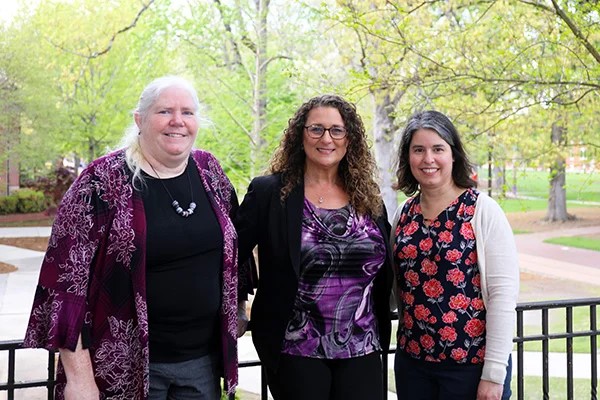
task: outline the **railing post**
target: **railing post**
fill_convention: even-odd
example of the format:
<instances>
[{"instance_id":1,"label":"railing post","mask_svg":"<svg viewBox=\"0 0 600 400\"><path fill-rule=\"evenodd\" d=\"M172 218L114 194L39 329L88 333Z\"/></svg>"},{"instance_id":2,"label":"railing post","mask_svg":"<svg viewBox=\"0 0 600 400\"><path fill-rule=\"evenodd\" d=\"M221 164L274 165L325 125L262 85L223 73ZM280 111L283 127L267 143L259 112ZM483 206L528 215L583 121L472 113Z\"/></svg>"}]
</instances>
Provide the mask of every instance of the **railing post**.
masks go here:
<instances>
[{"instance_id":1,"label":"railing post","mask_svg":"<svg viewBox=\"0 0 600 400\"><path fill-rule=\"evenodd\" d=\"M573 400L574 387L573 378L573 338L569 336L566 338L567 364L567 400ZM566 307L566 331L568 335L573 333L573 307Z\"/></svg>"},{"instance_id":2,"label":"railing post","mask_svg":"<svg viewBox=\"0 0 600 400\"><path fill-rule=\"evenodd\" d=\"M523 341L518 341L517 344L517 396L518 400L524 400L524 345ZM517 310L517 328L516 326L517 334L517 338L521 339L524 335L524 329L523 310Z\"/></svg>"},{"instance_id":3,"label":"railing post","mask_svg":"<svg viewBox=\"0 0 600 400\"><path fill-rule=\"evenodd\" d=\"M597 344L598 338L597 334L590 336L591 369L591 380L590 384L591 398L593 400L597 400L598 372L598 348ZM590 305L590 331L594 332L598 332L597 321L597 305Z\"/></svg>"}]
</instances>

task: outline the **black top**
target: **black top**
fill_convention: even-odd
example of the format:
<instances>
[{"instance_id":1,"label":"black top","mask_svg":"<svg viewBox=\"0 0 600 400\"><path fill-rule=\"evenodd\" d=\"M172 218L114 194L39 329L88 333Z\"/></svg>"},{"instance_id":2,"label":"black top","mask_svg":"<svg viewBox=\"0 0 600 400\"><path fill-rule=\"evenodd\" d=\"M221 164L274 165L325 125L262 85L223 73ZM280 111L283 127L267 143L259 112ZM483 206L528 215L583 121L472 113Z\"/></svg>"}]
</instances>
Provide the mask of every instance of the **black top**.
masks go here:
<instances>
[{"instance_id":1,"label":"black top","mask_svg":"<svg viewBox=\"0 0 600 400\"><path fill-rule=\"evenodd\" d=\"M222 235L218 221L211 207L194 162L190 158L186 170L178 177L159 180L144 174L147 186L142 192L147 226L146 249L146 278L149 333L149 353L151 362L177 362L189 360L213 352L219 352L219 312L221 303ZM177 214L171 205L172 201L167 190L183 209L187 210L191 201L190 182L193 193L193 201L198 205L193 214L186 218Z\"/></svg>"}]
</instances>

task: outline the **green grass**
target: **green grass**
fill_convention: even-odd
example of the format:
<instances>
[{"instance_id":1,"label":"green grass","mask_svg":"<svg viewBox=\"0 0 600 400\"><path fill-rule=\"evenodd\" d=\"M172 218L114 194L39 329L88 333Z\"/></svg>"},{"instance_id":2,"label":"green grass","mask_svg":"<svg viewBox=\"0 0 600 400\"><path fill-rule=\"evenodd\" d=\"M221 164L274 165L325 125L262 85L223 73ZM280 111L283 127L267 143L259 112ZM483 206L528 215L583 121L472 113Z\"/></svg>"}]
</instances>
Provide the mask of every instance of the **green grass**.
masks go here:
<instances>
[{"instance_id":1,"label":"green grass","mask_svg":"<svg viewBox=\"0 0 600 400\"><path fill-rule=\"evenodd\" d=\"M506 170L506 178L507 192L511 192L514 186L516 186L518 196L533 197L547 199L549 191L550 179L548 171L518 170L516 171ZM566 186L567 201L587 201L598 202L600 190L600 173L593 173L591 174L570 172L566 174ZM487 176L487 169L479 170L480 180Z\"/></svg>"},{"instance_id":2,"label":"green grass","mask_svg":"<svg viewBox=\"0 0 600 400\"><path fill-rule=\"evenodd\" d=\"M570 247L593 250L600 252L600 240L588 237L580 236L573 236L571 237L559 237L551 238L544 240L545 243L556 244L565 246Z\"/></svg>"},{"instance_id":3,"label":"green grass","mask_svg":"<svg viewBox=\"0 0 600 400\"><path fill-rule=\"evenodd\" d=\"M548 206L548 201L545 199L524 199L502 198L495 197L496 200L505 212L519 212L538 211L547 210ZM576 207L598 207L596 205L581 203L574 201L567 201L567 210Z\"/></svg>"},{"instance_id":4,"label":"green grass","mask_svg":"<svg viewBox=\"0 0 600 400\"><path fill-rule=\"evenodd\" d=\"M524 400L539 400L543 398L543 386L541 377L527 376L524 379ZM549 383L549 399L567 399L567 382L566 378L551 377ZM573 379L573 399L591 399L591 388L589 379ZM517 399L516 376L513 375L511 383L512 394L511 399Z\"/></svg>"}]
</instances>

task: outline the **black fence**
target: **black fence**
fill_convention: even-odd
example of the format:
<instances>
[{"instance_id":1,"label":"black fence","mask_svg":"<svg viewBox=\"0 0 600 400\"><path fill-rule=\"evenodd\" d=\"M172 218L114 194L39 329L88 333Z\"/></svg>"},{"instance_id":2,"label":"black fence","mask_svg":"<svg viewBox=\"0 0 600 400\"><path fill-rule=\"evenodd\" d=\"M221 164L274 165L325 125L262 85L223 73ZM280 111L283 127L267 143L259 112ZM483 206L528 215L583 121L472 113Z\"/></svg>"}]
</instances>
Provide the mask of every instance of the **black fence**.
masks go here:
<instances>
[{"instance_id":1,"label":"black fence","mask_svg":"<svg viewBox=\"0 0 600 400\"><path fill-rule=\"evenodd\" d=\"M516 377L514 398L519 400L530 399L564 399L569 400L598 399L598 339L597 308L600 303L600 298L520 303L516 308L517 316L516 336L513 340L516 344ZM16 352L22 349L22 341L0 341L0 354L8 353L7 366L7 381L0 384L0 392L7 391L7 400L25 399L27 388L46 387L48 400L55 400L53 394L56 357L54 352L48 352L47 377L38 380L20 381L15 380L16 362ZM527 366L525 347L528 342L542 347L538 354L541 362L541 382L528 385L525 370ZM585 346L590 361L584 366L590 377L577 380L580 384L576 387L574 355L582 353L574 353L574 340L579 340L578 346L582 344L581 340L589 341ZM550 368L550 356L552 352L560 352L566 373L566 384L563 392L561 384L558 389L551 385ZM261 370L261 400L267 400L268 394L264 371ZM383 357L384 373L382 384L387 393L388 372L387 357ZM260 361L240 361L240 368L260 366ZM582 380L589 396L580 392ZM553 351L551 352L551 342L553 342ZM392 354L396 349L389 349ZM539 331L531 329L539 327ZM589 386L585 383L589 379Z\"/></svg>"}]
</instances>

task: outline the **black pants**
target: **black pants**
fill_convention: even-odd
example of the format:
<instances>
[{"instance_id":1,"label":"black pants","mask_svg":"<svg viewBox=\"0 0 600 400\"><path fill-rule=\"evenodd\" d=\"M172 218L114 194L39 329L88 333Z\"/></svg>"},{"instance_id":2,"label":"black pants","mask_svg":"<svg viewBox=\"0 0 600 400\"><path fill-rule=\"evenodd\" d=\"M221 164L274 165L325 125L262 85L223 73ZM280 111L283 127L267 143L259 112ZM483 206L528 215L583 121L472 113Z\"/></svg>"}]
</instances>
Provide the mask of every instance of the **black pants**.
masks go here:
<instances>
[{"instance_id":1,"label":"black pants","mask_svg":"<svg viewBox=\"0 0 600 400\"><path fill-rule=\"evenodd\" d=\"M381 357L377 352L365 356L347 359L330 360L291 356L282 354L277 372L267 371L267 380L272 395L275 400L376 400L382 399L382 368Z\"/></svg>"},{"instance_id":2,"label":"black pants","mask_svg":"<svg viewBox=\"0 0 600 400\"><path fill-rule=\"evenodd\" d=\"M482 365L451 365L415 360L406 355L402 350L397 349L395 359L395 375L397 398L403 400L475 400L477 396L477 390L481 377ZM508 400L512 396L510 387L512 368L512 360L509 355L507 371L503 391L502 400Z\"/></svg>"}]
</instances>

